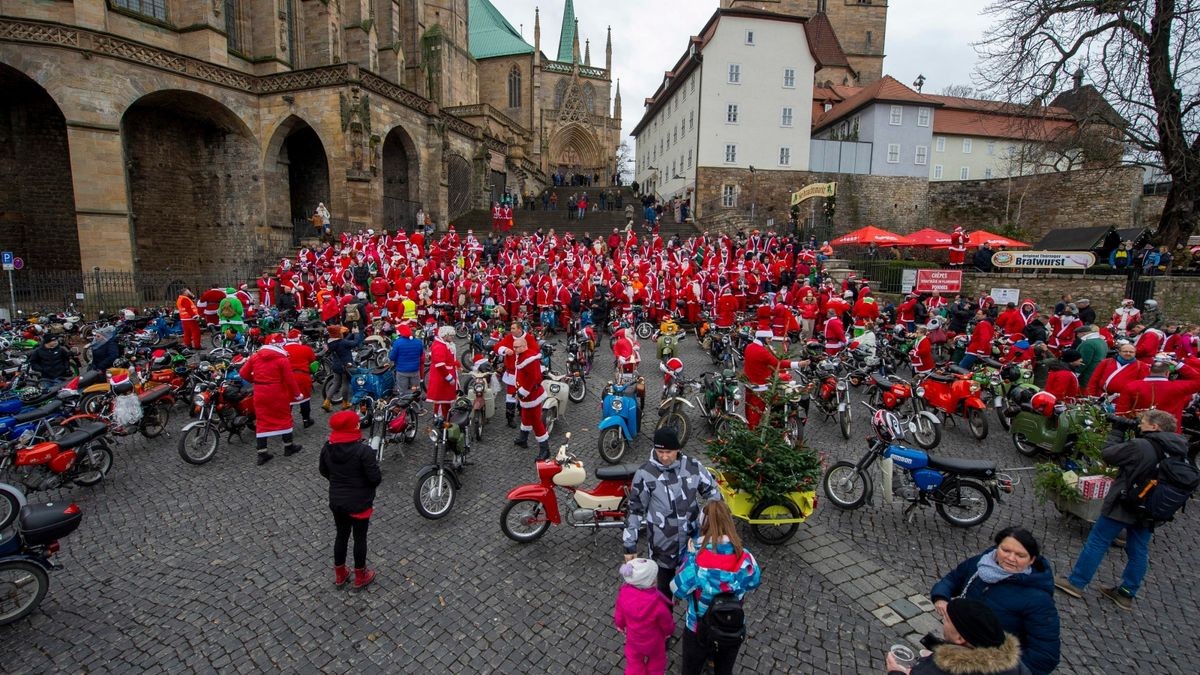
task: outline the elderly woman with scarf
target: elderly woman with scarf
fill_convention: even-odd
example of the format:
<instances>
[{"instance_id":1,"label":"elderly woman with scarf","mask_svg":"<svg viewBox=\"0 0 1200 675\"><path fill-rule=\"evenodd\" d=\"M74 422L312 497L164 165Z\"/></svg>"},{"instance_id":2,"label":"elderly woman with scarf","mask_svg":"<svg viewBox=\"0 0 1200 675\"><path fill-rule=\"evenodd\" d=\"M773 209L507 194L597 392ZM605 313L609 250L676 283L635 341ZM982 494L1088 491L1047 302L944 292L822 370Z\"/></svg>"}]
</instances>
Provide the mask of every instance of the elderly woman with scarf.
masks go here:
<instances>
[{"instance_id":1,"label":"elderly woman with scarf","mask_svg":"<svg viewBox=\"0 0 1200 675\"><path fill-rule=\"evenodd\" d=\"M1036 675L1050 673L1058 665L1060 657L1060 623L1054 599L1054 574L1049 560L1040 555L1040 548L1033 535L1021 527L1008 527L995 534L994 547L965 561L939 581L932 589L931 597L939 613L945 613L947 604L953 599L963 597L983 602L993 610L1005 632L1015 635L1021 644L1021 662Z\"/></svg>"}]
</instances>

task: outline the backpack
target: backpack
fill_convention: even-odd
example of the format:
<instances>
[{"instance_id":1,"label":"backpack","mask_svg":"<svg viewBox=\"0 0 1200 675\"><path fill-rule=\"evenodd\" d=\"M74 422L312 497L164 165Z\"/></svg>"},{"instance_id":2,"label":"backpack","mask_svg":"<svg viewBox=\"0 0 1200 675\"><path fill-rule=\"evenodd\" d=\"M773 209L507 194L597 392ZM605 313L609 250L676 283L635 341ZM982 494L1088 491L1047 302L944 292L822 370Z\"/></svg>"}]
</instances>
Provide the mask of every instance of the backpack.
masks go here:
<instances>
[{"instance_id":1,"label":"backpack","mask_svg":"<svg viewBox=\"0 0 1200 675\"><path fill-rule=\"evenodd\" d=\"M702 640L719 645L732 646L741 644L746 634L743 603L733 592L725 592L715 595L707 611L699 620L697 633Z\"/></svg>"},{"instance_id":2,"label":"backpack","mask_svg":"<svg viewBox=\"0 0 1200 675\"><path fill-rule=\"evenodd\" d=\"M230 298L227 297L221 300L219 304L218 313L219 317L225 319L231 319L235 317L237 313L235 308Z\"/></svg>"},{"instance_id":3,"label":"backpack","mask_svg":"<svg viewBox=\"0 0 1200 675\"><path fill-rule=\"evenodd\" d=\"M350 303L345 308L345 321L348 323L361 321L361 317L358 306L354 303Z\"/></svg>"},{"instance_id":4,"label":"backpack","mask_svg":"<svg viewBox=\"0 0 1200 675\"><path fill-rule=\"evenodd\" d=\"M1153 447L1158 457L1156 466L1144 476L1134 480L1122 496L1126 507L1139 516L1140 520L1151 525L1172 521L1177 512L1182 509L1200 486L1200 471L1182 456L1166 454L1154 440L1147 439Z\"/></svg>"}]
</instances>

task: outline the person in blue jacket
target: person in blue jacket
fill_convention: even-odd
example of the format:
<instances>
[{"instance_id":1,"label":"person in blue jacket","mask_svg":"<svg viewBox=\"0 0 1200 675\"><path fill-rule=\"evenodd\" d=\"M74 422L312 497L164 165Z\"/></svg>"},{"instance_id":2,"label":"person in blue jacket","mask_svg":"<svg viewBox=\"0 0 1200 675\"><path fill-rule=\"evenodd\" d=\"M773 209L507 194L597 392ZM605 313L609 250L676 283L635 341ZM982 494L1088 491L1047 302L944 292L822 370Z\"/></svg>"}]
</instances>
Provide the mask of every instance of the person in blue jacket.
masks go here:
<instances>
[{"instance_id":1,"label":"person in blue jacket","mask_svg":"<svg viewBox=\"0 0 1200 675\"><path fill-rule=\"evenodd\" d=\"M1054 670L1060 661L1060 623L1054 597L1054 576L1050 561L1041 555L1038 543L1031 533L1020 527L1008 527L995 534L994 547L961 563L933 587L931 597L938 612L944 614L948 602L955 598L963 597L983 602L993 610L1005 631L1017 637L1021 646L1021 662L1036 675L1043 675Z\"/></svg>"},{"instance_id":2,"label":"person in blue jacket","mask_svg":"<svg viewBox=\"0 0 1200 675\"><path fill-rule=\"evenodd\" d=\"M397 392L402 393L414 388L419 388L421 384L421 377L422 361L425 347L422 340L413 337L411 328L406 322L398 326L398 337L394 340L389 353L389 358L395 366L395 384Z\"/></svg>"},{"instance_id":3,"label":"person in blue jacket","mask_svg":"<svg viewBox=\"0 0 1200 675\"><path fill-rule=\"evenodd\" d=\"M328 328L327 348L332 358L332 377L336 383L331 390L327 388L326 393L331 396L323 401L322 408L329 413L334 405L338 403L343 410L350 408L350 369L354 367L354 350L363 343L364 335L360 332L350 337L345 337L346 328L335 325Z\"/></svg>"}]
</instances>

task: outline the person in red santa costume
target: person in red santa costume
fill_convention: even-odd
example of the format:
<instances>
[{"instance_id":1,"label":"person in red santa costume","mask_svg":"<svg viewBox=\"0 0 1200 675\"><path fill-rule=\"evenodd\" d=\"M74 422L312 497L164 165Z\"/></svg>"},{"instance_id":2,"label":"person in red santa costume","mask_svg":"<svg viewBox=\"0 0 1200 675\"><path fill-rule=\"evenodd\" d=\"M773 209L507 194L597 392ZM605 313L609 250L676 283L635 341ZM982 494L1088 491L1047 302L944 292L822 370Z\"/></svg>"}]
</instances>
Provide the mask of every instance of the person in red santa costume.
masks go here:
<instances>
[{"instance_id":1,"label":"person in red santa costume","mask_svg":"<svg viewBox=\"0 0 1200 675\"><path fill-rule=\"evenodd\" d=\"M932 343L928 336L928 328L925 326L918 326L915 333L917 338L913 348L910 353L910 358L915 376L931 372L935 366L935 361L932 351Z\"/></svg>"},{"instance_id":2,"label":"person in red santa costume","mask_svg":"<svg viewBox=\"0 0 1200 675\"><path fill-rule=\"evenodd\" d=\"M956 226L950 236L949 257L949 264L951 268L960 268L964 265L967 238L961 226Z\"/></svg>"},{"instance_id":3,"label":"person in red santa costume","mask_svg":"<svg viewBox=\"0 0 1200 675\"><path fill-rule=\"evenodd\" d=\"M517 386L516 353L514 349L514 341L518 338L525 338L527 344L532 343L533 350L541 353L532 336L526 334L521 322L513 322L510 326L510 330L499 340L494 349L497 354L502 357L503 363L502 381L506 387L506 397L505 401L507 425L511 428L517 428Z\"/></svg>"},{"instance_id":4,"label":"person in red santa costume","mask_svg":"<svg viewBox=\"0 0 1200 675\"><path fill-rule=\"evenodd\" d=\"M281 435L285 445L284 455L291 457L303 448L294 442L291 404L302 400L302 394L298 388L287 352L277 343L265 345L248 359L238 372L241 378L254 385L254 401L257 463L260 467L272 459L273 455L267 451L268 438Z\"/></svg>"},{"instance_id":5,"label":"person in red santa costume","mask_svg":"<svg viewBox=\"0 0 1200 675\"><path fill-rule=\"evenodd\" d=\"M825 348L826 355L830 356L834 356L838 355L845 345L846 341L844 326L839 314L833 308L827 309L827 318L824 326Z\"/></svg>"},{"instance_id":6,"label":"person in red santa costume","mask_svg":"<svg viewBox=\"0 0 1200 675\"><path fill-rule=\"evenodd\" d=\"M808 361L795 361L778 358L768 345L773 335L772 327L773 315L768 307L760 307L756 312L756 330L753 341L744 349L744 373L748 382L745 406L747 424L750 429L757 428L766 410L766 401L761 397L769 388L771 378L785 368L799 368L807 365ZM779 375L784 380L790 380L790 376L785 372Z\"/></svg>"},{"instance_id":7,"label":"person in red santa costume","mask_svg":"<svg viewBox=\"0 0 1200 675\"><path fill-rule=\"evenodd\" d=\"M301 398L293 402L292 406L298 406L301 414L303 428L307 428L313 425L314 421L311 416L312 368L317 359L312 348L302 342L302 335L300 329L292 328L283 342L283 347L288 356ZM275 344L280 335L272 334L266 338L266 344Z\"/></svg>"},{"instance_id":8,"label":"person in red santa costume","mask_svg":"<svg viewBox=\"0 0 1200 675\"><path fill-rule=\"evenodd\" d=\"M1136 358L1136 350L1133 344L1127 341L1121 341L1117 346L1117 356L1103 359L1087 381L1087 396L1097 396L1117 394L1116 406L1118 411L1129 410L1128 399L1123 393L1129 383L1144 379L1149 372L1149 366Z\"/></svg>"},{"instance_id":9,"label":"person in red santa costume","mask_svg":"<svg viewBox=\"0 0 1200 675\"><path fill-rule=\"evenodd\" d=\"M541 355L539 351L531 348L529 341L524 336L513 339L513 349L516 355L517 381L517 398L520 409L521 422L520 433L513 443L519 447L527 448L529 435L532 431L539 447L536 462L550 458L548 438L549 434L544 425L542 408L547 395L542 385Z\"/></svg>"},{"instance_id":10,"label":"person in red santa costume","mask_svg":"<svg viewBox=\"0 0 1200 675\"><path fill-rule=\"evenodd\" d=\"M427 378L426 391L426 399L433 407L433 413L447 420L458 391L458 370L454 344L455 334L453 326L441 326L430 349L430 364Z\"/></svg>"},{"instance_id":11,"label":"person in red santa costume","mask_svg":"<svg viewBox=\"0 0 1200 675\"><path fill-rule=\"evenodd\" d=\"M1149 366L1163 349L1166 341L1166 336L1164 332L1156 328L1146 328L1140 324L1134 326L1133 332L1136 336L1134 342L1137 359Z\"/></svg>"}]
</instances>

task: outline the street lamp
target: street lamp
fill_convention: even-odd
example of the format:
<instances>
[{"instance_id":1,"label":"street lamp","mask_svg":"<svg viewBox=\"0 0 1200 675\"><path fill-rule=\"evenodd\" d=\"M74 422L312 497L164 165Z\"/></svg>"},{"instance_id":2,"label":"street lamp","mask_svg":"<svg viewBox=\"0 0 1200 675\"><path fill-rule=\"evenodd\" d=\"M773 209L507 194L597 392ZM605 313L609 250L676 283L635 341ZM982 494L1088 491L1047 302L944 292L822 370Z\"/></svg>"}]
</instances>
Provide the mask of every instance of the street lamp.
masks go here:
<instances>
[{"instance_id":1,"label":"street lamp","mask_svg":"<svg viewBox=\"0 0 1200 675\"><path fill-rule=\"evenodd\" d=\"M924 84L926 79L923 74L919 74L913 84L914 88L920 93Z\"/></svg>"},{"instance_id":2,"label":"street lamp","mask_svg":"<svg viewBox=\"0 0 1200 675\"><path fill-rule=\"evenodd\" d=\"M750 210L751 216L751 227L754 227L756 223L756 170L753 165L749 165L749 171L751 175L751 206Z\"/></svg>"}]
</instances>

